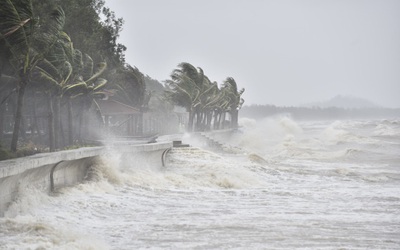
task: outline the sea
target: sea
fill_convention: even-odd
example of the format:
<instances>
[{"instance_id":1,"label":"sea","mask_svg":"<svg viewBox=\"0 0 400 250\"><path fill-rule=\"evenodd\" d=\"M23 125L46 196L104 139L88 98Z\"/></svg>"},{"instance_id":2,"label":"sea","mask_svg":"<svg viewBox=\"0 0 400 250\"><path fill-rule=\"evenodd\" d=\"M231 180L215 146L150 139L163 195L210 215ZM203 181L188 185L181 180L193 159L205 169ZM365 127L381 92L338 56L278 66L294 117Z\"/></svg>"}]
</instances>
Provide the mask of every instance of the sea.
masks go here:
<instances>
[{"instance_id":1,"label":"sea","mask_svg":"<svg viewBox=\"0 0 400 250\"><path fill-rule=\"evenodd\" d=\"M256 121L244 118L240 122L241 128L219 148L210 148L196 140L190 135L182 135L184 142L192 146L185 148L174 148L168 153L165 167L145 164L133 168L127 164L120 164L123 159L115 152L109 152L103 163L95 166L91 180L73 187L67 187L49 195L33 188L21 190L18 198L0 219L0 249L341 249L400 249L400 119L315 121L296 121L287 116L278 116Z\"/></svg>"}]
</instances>

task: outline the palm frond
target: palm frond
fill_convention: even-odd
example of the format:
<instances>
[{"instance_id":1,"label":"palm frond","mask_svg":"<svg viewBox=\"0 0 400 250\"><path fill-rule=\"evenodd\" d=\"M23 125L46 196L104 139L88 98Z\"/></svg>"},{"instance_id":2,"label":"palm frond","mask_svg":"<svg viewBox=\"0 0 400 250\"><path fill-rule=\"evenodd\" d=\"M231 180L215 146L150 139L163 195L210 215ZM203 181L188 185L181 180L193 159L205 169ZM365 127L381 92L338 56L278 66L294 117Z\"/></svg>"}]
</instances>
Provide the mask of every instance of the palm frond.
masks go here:
<instances>
[{"instance_id":1,"label":"palm frond","mask_svg":"<svg viewBox=\"0 0 400 250\"><path fill-rule=\"evenodd\" d=\"M46 59L44 59L40 61L40 63L35 67L38 69L43 72L45 72L49 75L50 75L55 79L60 80L62 77L59 70L53 63Z\"/></svg>"},{"instance_id":2,"label":"palm frond","mask_svg":"<svg viewBox=\"0 0 400 250\"><path fill-rule=\"evenodd\" d=\"M62 88L62 91L63 95L68 96L73 96L80 95L87 92L87 84L84 82L79 82L77 83L68 85Z\"/></svg>"},{"instance_id":3,"label":"palm frond","mask_svg":"<svg viewBox=\"0 0 400 250\"><path fill-rule=\"evenodd\" d=\"M72 62L73 70L74 71L76 75L80 75L83 69L83 64L84 66L83 60L83 56L81 51L77 49L74 49L73 52L73 58Z\"/></svg>"},{"instance_id":4,"label":"palm frond","mask_svg":"<svg viewBox=\"0 0 400 250\"><path fill-rule=\"evenodd\" d=\"M62 87L66 82L68 82L72 74L73 70L73 68L70 62L66 61L64 63L64 67L63 65L62 70L63 79L61 83Z\"/></svg>"},{"instance_id":5,"label":"palm frond","mask_svg":"<svg viewBox=\"0 0 400 250\"><path fill-rule=\"evenodd\" d=\"M84 80L86 81L86 80L91 78L93 74L93 64L94 66L93 60L89 55L85 54L83 54L82 59L83 62L82 73L81 73Z\"/></svg>"},{"instance_id":6,"label":"palm frond","mask_svg":"<svg viewBox=\"0 0 400 250\"><path fill-rule=\"evenodd\" d=\"M98 78L96 81L96 85L93 90L96 91L100 90L105 87L106 83L107 85L107 80L102 78Z\"/></svg>"},{"instance_id":7,"label":"palm frond","mask_svg":"<svg viewBox=\"0 0 400 250\"><path fill-rule=\"evenodd\" d=\"M100 76L101 76L107 67L107 64L104 62L102 62L97 65L96 71L90 78L85 81L89 84L94 81Z\"/></svg>"}]
</instances>

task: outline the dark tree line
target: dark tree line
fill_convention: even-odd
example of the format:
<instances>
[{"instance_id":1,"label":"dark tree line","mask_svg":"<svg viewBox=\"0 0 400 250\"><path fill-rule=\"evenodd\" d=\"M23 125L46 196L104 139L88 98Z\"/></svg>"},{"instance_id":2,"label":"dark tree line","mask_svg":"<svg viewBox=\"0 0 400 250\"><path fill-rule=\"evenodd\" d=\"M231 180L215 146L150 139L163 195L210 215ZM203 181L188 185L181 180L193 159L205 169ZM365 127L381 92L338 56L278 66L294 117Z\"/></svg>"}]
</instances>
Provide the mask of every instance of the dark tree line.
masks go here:
<instances>
[{"instance_id":1,"label":"dark tree line","mask_svg":"<svg viewBox=\"0 0 400 250\"><path fill-rule=\"evenodd\" d=\"M182 106L187 110L189 117L187 127L188 131L201 131L226 127L226 113L230 118L229 127L237 128L238 112L243 103L242 95L245 89L239 90L234 79L229 77L219 86L205 75L202 69L187 63L180 63L171 75L171 79L166 81L165 87L156 80L144 75L137 68L126 63L124 55L126 47L117 41L123 26L123 19L116 17L114 12L105 6L104 0L3 0L0 6L0 145L9 145L11 152L16 152L20 144L32 141L36 145L43 145L51 151L82 144L87 133L96 129L89 127L89 119L96 119L99 127L105 126L97 100L110 96L116 101L135 107L142 112L158 112L158 116L166 119L171 116L174 105Z\"/></svg>"},{"instance_id":2,"label":"dark tree line","mask_svg":"<svg viewBox=\"0 0 400 250\"><path fill-rule=\"evenodd\" d=\"M15 153L19 141L26 138L28 118L30 126L30 138L45 137L50 151L70 145L80 141L84 132L87 112L91 109L96 110L96 100L103 97L110 89L118 97L131 105L140 108L143 104L146 89L142 74L135 68L125 63L124 56L125 46L116 42L122 28L123 20L115 16L114 12L107 8L102 0L70 0L56 1L46 0L4 0L0 6L0 132L0 141L3 145L6 138L4 132L6 121L12 125L10 148ZM47 127L38 121L46 115Z\"/></svg>"}]
</instances>

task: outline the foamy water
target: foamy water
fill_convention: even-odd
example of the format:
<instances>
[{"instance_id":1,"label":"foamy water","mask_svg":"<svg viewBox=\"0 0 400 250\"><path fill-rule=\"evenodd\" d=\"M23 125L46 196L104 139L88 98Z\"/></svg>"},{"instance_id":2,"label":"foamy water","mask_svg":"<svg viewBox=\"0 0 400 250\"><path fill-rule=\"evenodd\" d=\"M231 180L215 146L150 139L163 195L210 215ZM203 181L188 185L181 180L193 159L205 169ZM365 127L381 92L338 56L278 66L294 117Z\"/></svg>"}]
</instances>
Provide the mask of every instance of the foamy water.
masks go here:
<instances>
[{"instance_id":1,"label":"foamy water","mask_svg":"<svg viewBox=\"0 0 400 250\"><path fill-rule=\"evenodd\" d=\"M66 188L51 196L32 189L22 191L19 198L0 220L0 249L214 249L400 249L400 122L396 120L361 121L311 122L298 123L286 117L262 120L262 122L242 119L243 130L228 143L236 154L211 151L194 147L171 150L166 167L118 168L119 156L111 153L106 164L96 167L96 180L71 188Z\"/></svg>"}]
</instances>

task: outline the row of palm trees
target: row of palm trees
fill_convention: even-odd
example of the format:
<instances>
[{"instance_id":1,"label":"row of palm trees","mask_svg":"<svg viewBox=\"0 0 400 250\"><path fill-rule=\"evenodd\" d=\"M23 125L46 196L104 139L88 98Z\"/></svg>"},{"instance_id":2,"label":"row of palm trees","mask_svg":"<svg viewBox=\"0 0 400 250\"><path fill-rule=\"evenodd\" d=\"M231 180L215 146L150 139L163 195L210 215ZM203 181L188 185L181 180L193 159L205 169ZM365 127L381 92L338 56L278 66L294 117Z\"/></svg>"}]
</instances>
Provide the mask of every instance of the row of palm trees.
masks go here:
<instances>
[{"instance_id":1,"label":"row of palm trees","mask_svg":"<svg viewBox=\"0 0 400 250\"><path fill-rule=\"evenodd\" d=\"M32 4L30 0L21 0L17 1L5 0L0 8L0 41L1 61L0 74L1 78L2 96L1 104L5 103L10 96L15 92L17 97L15 115L10 150L16 152L25 103L26 90L30 89L28 94L46 96L48 102L49 118L48 116L49 147L52 152L59 144L58 131L61 124L61 105L67 106L68 114L68 142L72 146L72 100L81 106L80 119L83 119L83 111L89 109L94 99L99 96L107 81L100 77L106 67L106 63L99 63L96 67L90 56L74 48L71 39L63 30L65 19L64 11L59 7L50 12L44 23L33 15Z\"/></svg>"},{"instance_id":2,"label":"row of palm trees","mask_svg":"<svg viewBox=\"0 0 400 250\"><path fill-rule=\"evenodd\" d=\"M229 113L231 118L230 125L231 128L238 128L238 112L245 101L241 97L245 89L239 90L235 81L232 77L228 77L219 89L217 82L213 82L205 75L203 70L199 67L195 67L189 63L183 62L171 73L171 79L166 81L167 95L176 105L184 107L189 114L188 131L204 131L212 129L217 129L224 128L225 114Z\"/></svg>"}]
</instances>

